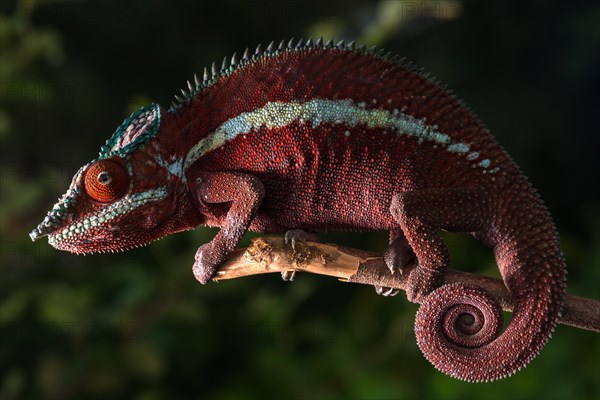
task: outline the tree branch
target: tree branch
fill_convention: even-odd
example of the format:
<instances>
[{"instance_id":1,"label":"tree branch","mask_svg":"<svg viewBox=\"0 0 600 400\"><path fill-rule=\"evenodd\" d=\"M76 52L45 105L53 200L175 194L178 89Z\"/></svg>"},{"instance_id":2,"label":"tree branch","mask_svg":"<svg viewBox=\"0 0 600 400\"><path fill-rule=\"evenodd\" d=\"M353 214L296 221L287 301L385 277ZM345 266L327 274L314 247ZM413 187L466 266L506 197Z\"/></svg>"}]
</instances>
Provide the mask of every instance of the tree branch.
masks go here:
<instances>
[{"instance_id":1,"label":"tree branch","mask_svg":"<svg viewBox=\"0 0 600 400\"><path fill-rule=\"evenodd\" d=\"M228 260L216 273L213 280L217 281L259 274L289 271L300 271L336 277L342 281L395 288L405 290L407 274L391 274L380 255L375 253L334 245L309 242L296 244L296 251L285 245L282 237L262 237L254 239L248 248L236 250ZM566 294L561 317L559 323L600 333L600 301ZM496 299L504 310L512 312L513 306L511 297L501 280L454 270L448 270L444 283L460 282L483 288Z\"/></svg>"}]
</instances>

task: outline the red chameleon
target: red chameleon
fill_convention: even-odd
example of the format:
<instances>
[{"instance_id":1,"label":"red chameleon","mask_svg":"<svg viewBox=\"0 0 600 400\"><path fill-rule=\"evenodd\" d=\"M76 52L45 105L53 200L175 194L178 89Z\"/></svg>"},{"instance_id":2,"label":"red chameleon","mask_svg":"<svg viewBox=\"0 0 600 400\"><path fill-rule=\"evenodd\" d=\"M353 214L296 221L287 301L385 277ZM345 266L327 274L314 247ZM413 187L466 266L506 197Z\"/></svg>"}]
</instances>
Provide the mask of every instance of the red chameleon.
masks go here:
<instances>
[{"instance_id":1,"label":"red chameleon","mask_svg":"<svg viewBox=\"0 0 600 400\"><path fill-rule=\"evenodd\" d=\"M168 111L153 103L129 116L103 147L98 157L78 170L65 194L30 235L33 240L48 235L51 246L77 253L119 251L146 244L167 235L204 225L221 227L214 239L198 248L192 272L204 284L227 258L247 230L285 234L293 240L305 240L309 232L350 229L390 231L390 244L384 255L390 270L409 273L407 294L409 301L429 303L419 311L415 328L419 347L436 368L454 377L470 381L487 381L509 376L527 364L550 338L559 316L565 288L565 264L552 219L533 186L472 112L442 85L408 63L381 51L354 48L354 44L324 42L320 40L283 43L234 58L193 81ZM448 251L438 232L442 229L454 232L468 232L492 247L501 275L515 302L514 316L502 334L499 306L488 307L489 299L483 290L461 284L439 286L449 263ZM393 291L380 287L377 292L390 295Z\"/></svg>"}]
</instances>

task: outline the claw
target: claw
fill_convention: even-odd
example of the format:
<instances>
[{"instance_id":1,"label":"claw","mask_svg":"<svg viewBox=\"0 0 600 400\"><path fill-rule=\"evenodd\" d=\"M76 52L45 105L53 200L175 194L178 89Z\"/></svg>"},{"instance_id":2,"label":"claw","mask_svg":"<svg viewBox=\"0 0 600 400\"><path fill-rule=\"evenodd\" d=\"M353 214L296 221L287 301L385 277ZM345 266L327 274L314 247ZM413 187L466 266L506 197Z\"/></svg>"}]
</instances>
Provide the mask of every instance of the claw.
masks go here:
<instances>
[{"instance_id":1,"label":"claw","mask_svg":"<svg viewBox=\"0 0 600 400\"><path fill-rule=\"evenodd\" d=\"M375 290L378 295L381 295L387 297L392 297L397 295L400 291L399 289L387 287L379 286L375 286Z\"/></svg>"},{"instance_id":2,"label":"claw","mask_svg":"<svg viewBox=\"0 0 600 400\"><path fill-rule=\"evenodd\" d=\"M310 233L300 229L293 229L295 230L290 230L286 232L284 237L284 241L286 245L291 244L292 249L296 252L296 245L298 242L305 243L308 241L318 241L318 238L316 234Z\"/></svg>"},{"instance_id":3,"label":"claw","mask_svg":"<svg viewBox=\"0 0 600 400\"><path fill-rule=\"evenodd\" d=\"M290 233L293 231L287 231L284 237L284 242L286 245L290 245L290 243L292 248L295 252L296 250L296 243L298 239L297 239Z\"/></svg>"},{"instance_id":4,"label":"claw","mask_svg":"<svg viewBox=\"0 0 600 400\"><path fill-rule=\"evenodd\" d=\"M286 270L288 271L283 271L281 272L281 276L283 281L290 281L288 282L294 281L296 275L296 271L292 270L293 271Z\"/></svg>"}]
</instances>

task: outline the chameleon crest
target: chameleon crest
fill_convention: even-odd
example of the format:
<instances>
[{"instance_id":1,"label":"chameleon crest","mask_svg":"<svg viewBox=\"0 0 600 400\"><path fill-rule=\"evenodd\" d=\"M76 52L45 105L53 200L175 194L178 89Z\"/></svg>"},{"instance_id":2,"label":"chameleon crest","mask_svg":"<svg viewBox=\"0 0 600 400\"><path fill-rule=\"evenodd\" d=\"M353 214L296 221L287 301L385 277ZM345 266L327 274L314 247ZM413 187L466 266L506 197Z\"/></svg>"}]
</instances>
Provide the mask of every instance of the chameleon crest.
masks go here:
<instances>
[{"instance_id":1,"label":"chameleon crest","mask_svg":"<svg viewBox=\"0 0 600 400\"><path fill-rule=\"evenodd\" d=\"M442 85L411 64L376 49L354 48L354 44L326 42L322 39L274 44L227 59L191 82L168 111L152 104L129 117L101 149L100 157L78 170L67 192L30 236L33 240L47 235L52 246L78 253L116 251L146 244L166 235L204 225L221 227L214 239L198 248L192 270L197 280L205 284L227 258L247 230L285 234L300 241L311 231L352 229L390 231L390 244L383 256L390 270L408 273L407 298L422 304L414 326L419 347L436 368L454 377L470 381L487 381L509 376L527 364L550 338L559 316L565 288L565 265L553 221L533 186L474 114ZM483 290L463 284L441 285L450 260L439 230L471 233L493 248L501 275L515 302L514 317L502 332L502 311ZM378 293L395 294L380 287Z\"/></svg>"}]
</instances>

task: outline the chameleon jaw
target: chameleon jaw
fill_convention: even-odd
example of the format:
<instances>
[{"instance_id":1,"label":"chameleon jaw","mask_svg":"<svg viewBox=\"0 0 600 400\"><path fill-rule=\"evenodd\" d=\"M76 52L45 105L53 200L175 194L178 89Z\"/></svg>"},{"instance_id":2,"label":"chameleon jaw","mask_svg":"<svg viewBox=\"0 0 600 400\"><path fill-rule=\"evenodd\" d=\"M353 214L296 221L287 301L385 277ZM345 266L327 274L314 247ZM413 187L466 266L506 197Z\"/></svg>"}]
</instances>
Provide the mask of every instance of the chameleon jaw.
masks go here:
<instances>
[{"instance_id":1,"label":"chameleon jaw","mask_svg":"<svg viewBox=\"0 0 600 400\"><path fill-rule=\"evenodd\" d=\"M104 208L98 212L74 222L66 226L60 231L56 226L57 222L53 214L54 210L50 213L42 223L29 234L33 241L44 236L48 236L49 244L58 249L71 251L78 253L84 253L89 252L84 250L87 246L94 247L93 242L97 239L94 234L94 231L103 228L113 220L149 203L155 201L159 201L167 197L167 191L166 187L161 187L157 188L128 195Z\"/></svg>"},{"instance_id":2,"label":"chameleon jaw","mask_svg":"<svg viewBox=\"0 0 600 400\"><path fill-rule=\"evenodd\" d=\"M42 223L32 230L29 234L32 241L35 241L45 236L51 235L58 226L55 220L51 219L47 216Z\"/></svg>"},{"instance_id":3,"label":"chameleon jaw","mask_svg":"<svg viewBox=\"0 0 600 400\"><path fill-rule=\"evenodd\" d=\"M166 187L159 187L159 188L128 195L98 212L91 215L66 227L61 231L54 234L49 237L49 243L55 247L59 246L63 242L67 242L77 241L77 237L95 228L100 227L119 217L136 209L148 203L164 199L167 195Z\"/></svg>"}]
</instances>

